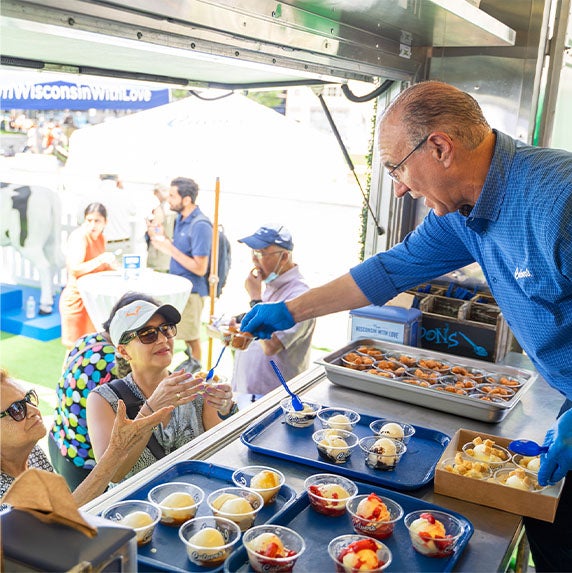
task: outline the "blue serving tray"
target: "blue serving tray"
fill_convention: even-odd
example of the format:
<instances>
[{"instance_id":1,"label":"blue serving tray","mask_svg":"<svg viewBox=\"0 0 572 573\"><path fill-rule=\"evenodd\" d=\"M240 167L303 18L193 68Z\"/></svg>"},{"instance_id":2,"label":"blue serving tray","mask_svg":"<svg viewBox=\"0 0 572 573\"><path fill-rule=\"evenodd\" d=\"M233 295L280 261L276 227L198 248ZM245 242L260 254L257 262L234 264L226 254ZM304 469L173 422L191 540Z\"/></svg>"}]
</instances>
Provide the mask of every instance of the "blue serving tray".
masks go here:
<instances>
[{"instance_id":1,"label":"blue serving tray","mask_svg":"<svg viewBox=\"0 0 572 573\"><path fill-rule=\"evenodd\" d=\"M460 514L410 496L363 483L357 482L359 494L373 493L392 499L401 505L405 514L417 510L442 510L457 517L464 525L464 530L455 553L447 558L434 558L423 556L414 550L402 518L396 525L392 535L382 542L392 551L392 561L388 567L387 571L412 572L447 572L452 570L472 535L474 529L472 523ZM329 517L315 511L309 504L307 493L305 492L270 522L291 528L300 534L305 540L306 548L296 563L294 570L302 572L334 571L334 565L327 551L327 546L332 539L340 535L354 533L349 514L338 517ZM242 544L225 562L223 570L227 573L246 573L251 571L246 550Z\"/></svg>"},{"instance_id":2,"label":"blue serving tray","mask_svg":"<svg viewBox=\"0 0 572 573\"><path fill-rule=\"evenodd\" d=\"M143 486L129 495L124 499L147 499L147 495L151 489L157 485L172 481L189 482L201 488L205 493L205 499L197 511L197 516L205 516L212 515L206 503L206 497L212 492L223 487L234 486L232 479L232 474L235 470L227 467L215 465L202 461L183 461L174 464ZM138 548L138 559L139 571L162 571L182 573L192 572L222 572L222 564L217 568L208 568L195 565L188 558L185 546L178 536L179 527L170 527L159 523L155 529L152 541L148 544ZM264 506L257 515L255 525L263 524L267 522L290 504L296 496L296 491L285 483L281 488L275 502L268 506Z\"/></svg>"},{"instance_id":3,"label":"blue serving tray","mask_svg":"<svg viewBox=\"0 0 572 573\"><path fill-rule=\"evenodd\" d=\"M369 468L365 463L365 455L357 445L348 461L343 464L330 463L319 457L317 449L312 439L313 432L322 427L319 420L315 420L314 425L306 428L294 428L284 422L282 409L278 408L260 421L255 423L242 433L241 441L253 451L277 457L315 467L327 473L336 473L350 478L369 482L398 490L411 490L418 489L432 480L434 476L435 467L451 437L442 432L414 425L415 433L408 443L406 452L394 470L390 471L376 470ZM373 421L382 418L359 414L361 418L353 431L360 438L373 435L368 425Z\"/></svg>"}]
</instances>

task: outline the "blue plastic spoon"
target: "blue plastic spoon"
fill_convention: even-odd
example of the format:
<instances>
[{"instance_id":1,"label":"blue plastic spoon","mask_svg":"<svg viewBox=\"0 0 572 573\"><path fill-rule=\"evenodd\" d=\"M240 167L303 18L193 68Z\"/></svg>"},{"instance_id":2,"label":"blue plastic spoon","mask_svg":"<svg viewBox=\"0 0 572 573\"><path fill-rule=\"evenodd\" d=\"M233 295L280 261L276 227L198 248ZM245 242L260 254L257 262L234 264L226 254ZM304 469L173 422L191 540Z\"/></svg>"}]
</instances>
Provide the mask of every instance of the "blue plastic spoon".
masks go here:
<instances>
[{"instance_id":1,"label":"blue plastic spoon","mask_svg":"<svg viewBox=\"0 0 572 573\"><path fill-rule=\"evenodd\" d=\"M223 347L214 366L209 370L205 379L205 383L206 382L212 379L214 375L214 371L215 369L218 365L221 359L223 354L227 347L228 346L223 346Z\"/></svg>"},{"instance_id":2,"label":"blue plastic spoon","mask_svg":"<svg viewBox=\"0 0 572 573\"><path fill-rule=\"evenodd\" d=\"M272 360L269 361L273 369L282 385L288 393L292 398L292 405L295 411L303 411L304 407L299 397L290 390L283 376L276 363Z\"/></svg>"},{"instance_id":3,"label":"blue plastic spoon","mask_svg":"<svg viewBox=\"0 0 572 573\"><path fill-rule=\"evenodd\" d=\"M549 447L547 446L541 446L537 443L531 440L514 440L508 445L508 449L513 452L521 455L528 456L535 456L548 451Z\"/></svg>"}]
</instances>

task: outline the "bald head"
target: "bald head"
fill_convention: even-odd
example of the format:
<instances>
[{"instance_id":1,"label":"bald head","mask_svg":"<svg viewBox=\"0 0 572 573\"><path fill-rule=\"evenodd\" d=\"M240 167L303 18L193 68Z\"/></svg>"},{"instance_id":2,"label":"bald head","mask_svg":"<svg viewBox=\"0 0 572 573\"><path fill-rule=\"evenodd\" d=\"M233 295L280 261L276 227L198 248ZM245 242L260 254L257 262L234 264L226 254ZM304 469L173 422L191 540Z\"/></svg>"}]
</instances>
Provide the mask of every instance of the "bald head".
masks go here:
<instances>
[{"instance_id":1,"label":"bald head","mask_svg":"<svg viewBox=\"0 0 572 573\"><path fill-rule=\"evenodd\" d=\"M427 81L415 84L403 91L390 105L385 112L380 125L381 131L390 126L400 125L401 130L405 131L407 140L413 145L433 131L443 131L459 141L468 149L475 149L491 131L479 105L473 97L453 86L442 82L434 81Z\"/></svg>"}]
</instances>

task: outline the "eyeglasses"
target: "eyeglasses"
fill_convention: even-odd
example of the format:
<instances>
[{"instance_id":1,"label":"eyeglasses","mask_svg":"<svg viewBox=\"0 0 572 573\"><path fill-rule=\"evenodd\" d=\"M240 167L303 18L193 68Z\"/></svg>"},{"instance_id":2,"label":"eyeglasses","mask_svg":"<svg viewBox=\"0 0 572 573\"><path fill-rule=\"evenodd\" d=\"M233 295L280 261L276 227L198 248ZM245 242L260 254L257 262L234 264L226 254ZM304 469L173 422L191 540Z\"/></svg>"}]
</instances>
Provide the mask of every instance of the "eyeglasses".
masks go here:
<instances>
[{"instance_id":1,"label":"eyeglasses","mask_svg":"<svg viewBox=\"0 0 572 573\"><path fill-rule=\"evenodd\" d=\"M399 174L395 172L400 169L409 157L414 153L428 140L429 134L428 134L401 160L398 164L388 171L389 176L395 183L400 183Z\"/></svg>"},{"instance_id":2,"label":"eyeglasses","mask_svg":"<svg viewBox=\"0 0 572 573\"><path fill-rule=\"evenodd\" d=\"M39 399L35 391L36 390L29 390L23 399L14 402L5 410L0 413L0 419L8 415L18 422L24 420L27 415L27 403L37 407L39 404Z\"/></svg>"},{"instance_id":3,"label":"eyeglasses","mask_svg":"<svg viewBox=\"0 0 572 573\"><path fill-rule=\"evenodd\" d=\"M142 329L132 332L128 332L120 339L119 344L125 345L132 341L135 338L139 338L140 342L144 344L150 344L154 343L158 340L159 332L168 339L173 338L177 333L177 328L176 324L170 324L166 323L156 327L143 327Z\"/></svg>"},{"instance_id":4,"label":"eyeglasses","mask_svg":"<svg viewBox=\"0 0 572 573\"><path fill-rule=\"evenodd\" d=\"M257 259L260 260L264 257L283 252L278 250L270 252L263 252L259 250L253 250L252 252L252 256Z\"/></svg>"}]
</instances>

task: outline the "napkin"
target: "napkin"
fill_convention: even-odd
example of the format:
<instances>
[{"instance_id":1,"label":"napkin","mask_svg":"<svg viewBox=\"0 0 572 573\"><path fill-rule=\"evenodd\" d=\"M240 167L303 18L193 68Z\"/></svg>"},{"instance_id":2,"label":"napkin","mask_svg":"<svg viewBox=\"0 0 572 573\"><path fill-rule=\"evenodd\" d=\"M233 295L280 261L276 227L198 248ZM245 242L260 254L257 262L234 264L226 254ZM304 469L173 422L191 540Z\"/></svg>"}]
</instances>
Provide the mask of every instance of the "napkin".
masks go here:
<instances>
[{"instance_id":1,"label":"napkin","mask_svg":"<svg viewBox=\"0 0 572 573\"><path fill-rule=\"evenodd\" d=\"M97 536L97 529L85 521L78 510L77 505L70 491L64 478L54 473L36 469L29 469L20 475L13 483L4 495L2 502L9 504L15 509L28 512L44 523L58 523L75 529L89 537Z\"/></svg>"}]
</instances>

